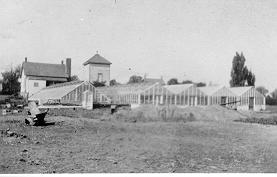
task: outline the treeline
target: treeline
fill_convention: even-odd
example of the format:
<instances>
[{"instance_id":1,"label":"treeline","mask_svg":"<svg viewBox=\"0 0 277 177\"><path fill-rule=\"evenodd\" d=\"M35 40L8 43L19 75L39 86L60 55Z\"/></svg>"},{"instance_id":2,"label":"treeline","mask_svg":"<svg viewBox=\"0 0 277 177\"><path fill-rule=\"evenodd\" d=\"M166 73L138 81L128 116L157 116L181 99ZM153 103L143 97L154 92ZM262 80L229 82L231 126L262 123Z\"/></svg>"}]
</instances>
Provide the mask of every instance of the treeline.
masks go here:
<instances>
[{"instance_id":1,"label":"treeline","mask_svg":"<svg viewBox=\"0 0 277 177\"><path fill-rule=\"evenodd\" d=\"M169 85L185 84L196 84L197 87L205 87L206 85L206 83L202 82L197 82L199 83L195 82L194 82L190 80L184 80L186 81L179 82L177 78L173 78L171 79L166 83Z\"/></svg>"},{"instance_id":2,"label":"treeline","mask_svg":"<svg viewBox=\"0 0 277 177\"><path fill-rule=\"evenodd\" d=\"M277 105L277 89L276 89L268 95L266 97L266 104L271 105Z\"/></svg>"},{"instance_id":3,"label":"treeline","mask_svg":"<svg viewBox=\"0 0 277 177\"><path fill-rule=\"evenodd\" d=\"M12 66L9 70L7 70L1 73L2 75L3 80L2 83L2 94L11 95L18 95L18 94L20 90L20 83L18 79L19 79L21 72L21 66L19 65L13 68Z\"/></svg>"},{"instance_id":4,"label":"treeline","mask_svg":"<svg viewBox=\"0 0 277 177\"><path fill-rule=\"evenodd\" d=\"M264 86L260 86L255 89L258 91L266 97L266 104L269 105L277 105L277 90L276 88L273 92L269 93L268 88L267 90Z\"/></svg>"}]
</instances>

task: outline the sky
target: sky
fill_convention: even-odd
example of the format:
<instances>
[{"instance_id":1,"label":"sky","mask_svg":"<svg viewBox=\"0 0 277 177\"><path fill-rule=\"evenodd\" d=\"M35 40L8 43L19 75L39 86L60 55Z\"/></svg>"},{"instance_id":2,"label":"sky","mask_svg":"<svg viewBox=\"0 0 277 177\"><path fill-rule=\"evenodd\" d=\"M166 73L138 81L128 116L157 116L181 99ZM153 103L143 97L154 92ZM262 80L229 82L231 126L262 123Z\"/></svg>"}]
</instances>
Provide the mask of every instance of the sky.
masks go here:
<instances>
[{"instance_id":1,"label":"sky","mask_svg":"<svg viewBox=\"0 0 277 177\"><path fill-rule=\"evenodd\" d=\"M128 81L129 77L134 74L144 76L158 78L162 77L166 80L176 77L179 81L188 80L225 85L229 86L230 75L233 58L236 52L243 52L246 59L246 65L256 76L256 86L262 85L271 91L277 87L277 79L273 79L277 74L277 1L263 0L176 0L172 1L166 0L0 0L0 72L8 68L23 63L25 56L31 62L54 63L59 63L67 58L72 58L72 74L77 74L81 80L88 74L83 63L98 52L102 56L112 62L111 69L111 78L123 83Z\"/></svg>"}]
</instances>

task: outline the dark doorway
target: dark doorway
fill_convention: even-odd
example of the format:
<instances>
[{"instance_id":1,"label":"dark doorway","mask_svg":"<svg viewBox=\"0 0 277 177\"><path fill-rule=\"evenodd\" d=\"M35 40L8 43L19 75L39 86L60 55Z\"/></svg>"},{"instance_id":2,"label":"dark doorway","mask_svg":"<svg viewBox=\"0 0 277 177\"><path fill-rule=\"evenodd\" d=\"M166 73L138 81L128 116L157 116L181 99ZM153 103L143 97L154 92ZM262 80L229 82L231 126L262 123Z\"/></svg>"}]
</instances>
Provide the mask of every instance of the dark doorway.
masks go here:
<instances>
[{"instance_id":1,"label":"dark doorway","mask_svg":"<svg viewBox=\"0 0 277 177\"><path fill-rule=\"evenodd\" d=\"M227 97L221 97L221 104L222 106L226 106Z\"/></svg>"},{"instance_id":2,"label":"dark doorway","mask_svg":"<svg viewBox=\"0 0 277 177\"><path fill-rule=\"evenodd\" d=\"M254 108L254 97L249 97L249 110L253 110Z\"/></svg>"},{"instance_id":3,"label":"dark doorway","mask_svg":"<svg viewBox=\"0 0 277 177\"><path fill-rule=\"evenodd\" d=\"M56 84L62 83L63 82L57 81L46 81L46 87Z\"/></svg>"}]
</instances>

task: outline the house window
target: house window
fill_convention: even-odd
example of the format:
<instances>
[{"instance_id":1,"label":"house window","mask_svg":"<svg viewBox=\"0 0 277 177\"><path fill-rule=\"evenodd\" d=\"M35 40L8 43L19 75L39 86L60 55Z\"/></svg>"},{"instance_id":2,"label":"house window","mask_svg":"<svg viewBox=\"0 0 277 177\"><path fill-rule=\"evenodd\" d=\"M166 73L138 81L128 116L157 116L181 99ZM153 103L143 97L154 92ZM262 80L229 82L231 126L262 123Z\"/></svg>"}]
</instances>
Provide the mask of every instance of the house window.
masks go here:
<instances>
[{"instance_id":1,"label":"house window","mask_svg":"<svg viewBox=\"0 0 277 177\"><path fill-rule=\"evenodd\" d=\"M34 82L34 87L39 87L39 83L38 82Z\"/></svg>"},{"instance_id":2,"label":"house window","mask_svg":"<svg viewBox=\"0 0 277 177\"><path fill-rule=\"evenodd\" d=\"M98 73L98 76L97 81L99 82L103 82L103 73Z\"/></svg>"}]
</instances>

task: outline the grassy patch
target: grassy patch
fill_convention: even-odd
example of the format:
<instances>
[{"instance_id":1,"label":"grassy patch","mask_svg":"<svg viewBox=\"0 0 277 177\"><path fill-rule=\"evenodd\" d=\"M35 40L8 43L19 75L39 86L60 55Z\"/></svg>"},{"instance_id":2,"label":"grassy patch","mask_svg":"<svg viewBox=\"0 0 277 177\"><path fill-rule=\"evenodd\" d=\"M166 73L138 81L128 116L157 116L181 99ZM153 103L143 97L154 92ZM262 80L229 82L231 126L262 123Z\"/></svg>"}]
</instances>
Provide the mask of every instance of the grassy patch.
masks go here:
<instances>
[{"instance_id":1,"label":"grassy patch","mask_svg":"<svg viewBox=\"0 0 277 177\"><path fill-rule=\"evenodd\" d=\"M267 106L267 111L265 112L240 112L245 115L247 116L245 118L241 118L236 120L234 120L238 122L251 123L255 123L267 125L277 125L277 107L275 106Z\"/></svg>"},{"instance_id":2,"label":"grassy patch","mask_svg":"<svg viewBox=\"0 0 277 177\"><path fill-rule=\"evenodd\" d=\"M271 113L277 113L277 105L266 105L266 110L270 112Z\"/></svg>"},{"instance_id":3,"label":"grassy patch","mask_svg":"<svg viewBox=\"0 0 277 177\"><path fill-rule=\"evenodd\" d=\"M202 112L207 114L213 110L217 110L213 107L205 109L182 109L173 107L169 108L155 108L150 110L146 107L130 110L130 115L133 111L142 112L137 115L137 121L150 121L146 122L128 123L129 119L126 114L126 122L120 121L95 121L89 118L72 118L61 116L46 117L46 121L55 122L52 126L25 126L24 121L25 116L4 116L0 118L0 173L98 173L107 172L111 173L142 172L154 173L170 172L277 172L276 158L277 134L275 127L258 126L230 121L203 121L199 118L202 113L197 116L196 112ZM174 121L183 121L182 116L186 114L189 118L191 112L198 121L189 123L173 122ZM219 107L217 116L232 112ZM113 115L109 115L110 119L121 111Z\"/></svg>"},{"instance_id":4,"label":"grassy patch","mask_svg":"<svg viewBox=\"0 0 277 177\"><path fill-rule=\"evenodd\" d=\"M273 117L265 118L260 118L254 117L242 119L236 120L234 121L240 122L251 123L255 123L269 125L277 125L277 117L275 116L271 116Z\"/></svg>"},{"instance_id":5,"label":"grassy patch","mask_svg":"<svg viewBox=\"0 0 277 177\"><path fill-rule=\"evenodd\" d=\"M83 109L50 109L50 111L48 113L49 116L63 116L67 117L82 118L98 119L109 112L111 110L107 108L102 108L100 109L89 110Z\"/></svg>"},{"instance_id":6,"label":"grassy patch","mask_svg":"<svg viewBox=\"0 0 277 177\"><path fill-rule=\"evenodd\" d=\"M154 121L175 122L183 122L194 121L196 120L194 115L192 114L194 113L185 112L184 109L179 108L172 106L159 107L151 106L141 106L141 107L130 110L120 110L113 115L112 117L118 120L126 122L150 122Z\"/></svg>"}]
</instances>

